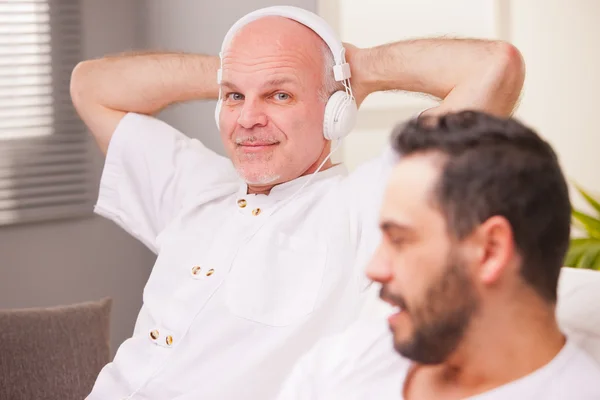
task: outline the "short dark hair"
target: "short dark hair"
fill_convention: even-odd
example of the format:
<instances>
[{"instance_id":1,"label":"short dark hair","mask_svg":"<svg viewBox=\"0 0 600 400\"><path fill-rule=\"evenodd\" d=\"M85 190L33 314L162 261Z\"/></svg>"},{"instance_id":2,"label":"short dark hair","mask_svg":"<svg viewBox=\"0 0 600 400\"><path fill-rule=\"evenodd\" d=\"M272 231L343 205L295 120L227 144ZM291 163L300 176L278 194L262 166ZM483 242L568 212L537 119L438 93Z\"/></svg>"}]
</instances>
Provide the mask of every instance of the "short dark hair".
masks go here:
<instances>
[{"instance_id":1,"label":"short dark hair","mask_svg":"<svg viewBox=\"0 0 600 400\"><path fill-rule=\"evenodd\" d=\"M403 157L424 152L440 153L443 160L442 171L433 193L433 200L447 220L449 233L460 240L468 235L479 225L492 216L504 216L512 227L515 245L522 259L521 275L541 296L552 303L556 303L558 278L569 243L571 215L571 207L567 184L560 167L558 159L551 146L532 130L513 118L500 118L481 112L468 110L436 117L420 117L396 128L393 137L393 147Z\"/></svg>"}]
</instances>

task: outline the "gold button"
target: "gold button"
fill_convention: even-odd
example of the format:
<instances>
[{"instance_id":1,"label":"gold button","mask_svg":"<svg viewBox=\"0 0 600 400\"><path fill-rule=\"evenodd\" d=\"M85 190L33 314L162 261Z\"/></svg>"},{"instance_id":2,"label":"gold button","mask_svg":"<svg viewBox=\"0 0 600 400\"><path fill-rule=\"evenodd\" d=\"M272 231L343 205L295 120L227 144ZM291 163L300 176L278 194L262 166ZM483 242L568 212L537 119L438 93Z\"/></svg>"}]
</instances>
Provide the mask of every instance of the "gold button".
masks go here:
<instances>
[{"instance_id":1,"label":"gold button","mask_svg":"<svg viewBox=\"0 0 600 400\"><path fill-rule=\"evenodd\" d=\"M166 337L166 344L169 346L171 346L173 342L173 337L170 335Z\"/></svg>"},{"instance_id":2,"label":"gold button","mask_svg":"<svg viewBox=\"0 0 600 400\"><path fill-rule=\"evenodd\" d=\"M261 209L259 208L257 208L253 210L252 213L255 216L259 215L261 213Z\"/></svg>"},{"instance_id":3,"label":"gold button","mask_svg":"<svg viewBox=\"0 0 600 400\"><path fill-rule=\"evenodd\" d=\"M206 276L210 276L214 273L214 269L210 269L206 274Z\"/></svg>"},{"instance_id":4,"label":"gold button","mask_svg":"<svg viewBox=\"0 0 600 400\"><path fill-rule=\"evenodd\" d=\"M159 331L157 330L152 330L150 333L150 337L154 340L158 339L159 335Z\"/></svg>"},{"instance_id":5,"label":"gold button","mask_svg":"<svg viewBox=\"0 0 600 400\"><path fill-rule=\"evenodd\" d=\"M192 274L195 275L196 275L200 272L201 268L200 266L194 266L192 269Z\"/></svg>"},{"instance_id":6,"label":"gold button","mask_svg":"<svg viewBox=\"0 0 600 400\"><path fill-rule=\"evenodd\" d=\"M237 203L240 208L244 208L247 204L246 200L244 199L239 199L237 202Z\"/></svg>"}]
</instances>

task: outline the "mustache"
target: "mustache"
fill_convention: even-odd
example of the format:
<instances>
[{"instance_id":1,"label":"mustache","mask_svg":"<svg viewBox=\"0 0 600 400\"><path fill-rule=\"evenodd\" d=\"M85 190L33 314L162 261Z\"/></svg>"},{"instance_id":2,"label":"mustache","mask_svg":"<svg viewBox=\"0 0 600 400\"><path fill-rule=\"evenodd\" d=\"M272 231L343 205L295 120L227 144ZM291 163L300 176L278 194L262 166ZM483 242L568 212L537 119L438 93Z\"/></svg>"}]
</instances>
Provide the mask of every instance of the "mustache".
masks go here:
<instances>
[{"instance_id":1,"label":"mustache","mask_svg":"<svg viewBox=\"0 0 600 400\"><path fill-rule=\"evenodd\" d=\"M383 285L380 290L380 294L379 295L381 299L387 302L392 303L400 307L403 311L407 309L405 300L402 296L391 294L388 289L387 286Z\"/></svg>"},{"instance_id":2,"label":"mustache","mask_svg":"<svg viewBox=\"0 0 600 400\"><path fill-rule=\"evenodd\" d=\"M242 135L234 137L235 144L240 145L244 145L248 144L250 145L255 144L268 145L272 144L279 143L279 140L275 137L270 135L266 136L250 135Z\"/></svg>"}]
</instances>

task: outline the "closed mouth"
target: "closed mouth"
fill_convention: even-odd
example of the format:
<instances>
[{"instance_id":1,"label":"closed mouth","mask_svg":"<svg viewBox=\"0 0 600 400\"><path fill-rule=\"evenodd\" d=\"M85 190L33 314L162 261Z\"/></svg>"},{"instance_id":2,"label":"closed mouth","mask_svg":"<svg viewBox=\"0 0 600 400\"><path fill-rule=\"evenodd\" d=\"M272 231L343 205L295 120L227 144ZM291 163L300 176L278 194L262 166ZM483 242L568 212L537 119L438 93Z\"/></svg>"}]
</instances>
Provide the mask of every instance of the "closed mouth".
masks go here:
<instances>
[{"instance_id":1,"label":"closed mouth","mask_svg":"<svg viewBox=\"0 0 600 400\"><path fill-rule=\"evenodd\" d=\"M238 144L238 146L245 147L261 147L270 146L278 144L278 142L273 143L271 142L263 142L265 143L257 142L253 142L249 143L244 143Z\"/></svg>"},{"instance_id":2,"label":"closed mouth","mask_svg":"<svg viewBox=\"0 0 600 400\"><path fill-rule=\"evenodd\" d=\"M273 149L279 142L247 142L245 143L241 143L237 144L237 149L243 152L249 153L254 153L264 151L269 151Z\"/></svg>"}]
</instances>

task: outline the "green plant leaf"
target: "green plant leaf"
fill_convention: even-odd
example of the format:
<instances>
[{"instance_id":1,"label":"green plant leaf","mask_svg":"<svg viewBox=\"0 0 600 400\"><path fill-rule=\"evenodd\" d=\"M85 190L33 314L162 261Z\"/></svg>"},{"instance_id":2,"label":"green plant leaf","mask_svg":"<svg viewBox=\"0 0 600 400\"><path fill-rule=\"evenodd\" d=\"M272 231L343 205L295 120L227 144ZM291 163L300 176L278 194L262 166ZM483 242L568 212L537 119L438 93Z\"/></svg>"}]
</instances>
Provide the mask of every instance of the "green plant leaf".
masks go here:
<instances>
[{"instance_id":1,"label":"green plant leaf","mask_svg":"<svg viewBox=\"0 0 600 400\"><path fill-rule=\"evenodd\" d=\"M595 262L592 268L593 269L599 271L600 271L600 257L597 257Z\"/></svg>"},{"instance_id":2,"label":"green plant leaf","mask_svg":"<svg viewBox=\"0 0 600 400\"><path fill-rule=\"evenodd\" d=\"M583 254L579 260L577 264L578 268L587 269L593 269L596 263L596 261L599 257L598 256L600 253L600 246L590 246Z\"/></svg>"},{"instance_id":3,"label":"green plant leaf","mask_svg":"<svg viewBox=\"0 0 600 400\"><path fill-rule=\"evenodd\" d=\"M591 216L576 210L572 210L572 217L582 224L585 230L589 236L600 240L600 220Z\"/></svg>"},{"instance_id":4,"label":"green plant leaf","mask_svg":"<svg viewBox=\"0 0 600 400\"><path fill-rule=\"evenodd\" d=\"M573 184L577 190L584 198L596 211L600 216L600 202L592 197L591 195L584 190L579 185L575 184Z\"/></svg>"},{"instance_id":5,"label":"green plant leaf","mask_svg":"<svg viewBox=\"0 0 600 400\"><path fill-rule=\"evenodd\" d=\"M585 238L578 238L576 239L571 239L570 243L569 248L564 261L564 265L575 268L579 259L585 250L586 247L585 244L589 239Z\"/></svg>"},{"instance_id":6,"label":"green plant leaf","mask_svg":"<svg viewBox=\"0 0 600 400\"><path fill-rule=\"evenodd\" d=\"M596 264L600 263L600 257L597 255L600 254L600 240L592 238L575 238L570 241L569 248L563 265L574 268L590 268L590 259L594 254L594 259L592 264L595 268Z\"/></svg>"}]
</instances>

